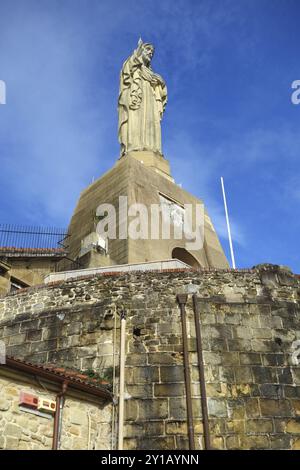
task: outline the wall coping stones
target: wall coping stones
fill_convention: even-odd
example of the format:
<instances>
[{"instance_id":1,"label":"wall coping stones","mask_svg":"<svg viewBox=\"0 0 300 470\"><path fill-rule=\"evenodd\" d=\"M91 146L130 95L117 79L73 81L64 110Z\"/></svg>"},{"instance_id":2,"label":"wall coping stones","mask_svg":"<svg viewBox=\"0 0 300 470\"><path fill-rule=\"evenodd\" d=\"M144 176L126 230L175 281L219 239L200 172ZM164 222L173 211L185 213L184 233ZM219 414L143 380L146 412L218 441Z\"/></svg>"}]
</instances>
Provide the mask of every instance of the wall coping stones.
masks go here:
<instances>
[{"instance_id":1,"label":"wall coping stones","mask_svg":"<svg viewBox=\"0 0 300 470\"><path fill-rule=\"evenodd\" d=\"M287 274L296 280L300 280L300 275L288 271L286 267L282 267L278 265L266 264L262 264L253 267L253 268L228 269L212 268L201 268L197 269L193 268L179 268L144 271L137 270L137 271L124 272L112 271L91 274L69 279L50 282L46 284L41 284L20 289L16 291L6 294L0 296L0 299L13 296L17 296L37 291L36 290L53 288L69 284L74 282L96 278L111 277L132 277L143 274L143 276L151 277L151 275L177 273L184 273L188 275L192 273L215 274L224 274L228 273L240 275L249 274L260 274L261 272L268 273L278 273Z\"/></svg>"}]
</instances>

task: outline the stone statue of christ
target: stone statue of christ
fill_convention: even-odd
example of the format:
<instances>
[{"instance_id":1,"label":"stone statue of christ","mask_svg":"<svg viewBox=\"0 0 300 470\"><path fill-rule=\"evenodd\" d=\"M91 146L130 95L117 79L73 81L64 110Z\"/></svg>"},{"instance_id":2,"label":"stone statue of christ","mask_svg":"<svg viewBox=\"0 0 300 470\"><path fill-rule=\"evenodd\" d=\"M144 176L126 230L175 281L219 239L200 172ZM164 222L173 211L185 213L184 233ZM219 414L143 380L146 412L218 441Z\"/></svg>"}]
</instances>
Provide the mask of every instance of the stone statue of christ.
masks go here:
<instances>
[{"instance_id":1,"label":"stone statue of christ","mask_svg":"<svg viewBox=\"0 0 300 470\"><path fill-rule=\"evenodd\" d=\"M154 52L154 46L148 43L143 43L141 38L138 43L138 47L123 65L120 76L120 88L118 104L119 122L118 134L121 147L121 157L132 151L152 151L162 155L161 134L161 126L160 122L167 102L167 89L164 80L157 74L152 71L151 62Z\"/></svg>"}]
</instances>

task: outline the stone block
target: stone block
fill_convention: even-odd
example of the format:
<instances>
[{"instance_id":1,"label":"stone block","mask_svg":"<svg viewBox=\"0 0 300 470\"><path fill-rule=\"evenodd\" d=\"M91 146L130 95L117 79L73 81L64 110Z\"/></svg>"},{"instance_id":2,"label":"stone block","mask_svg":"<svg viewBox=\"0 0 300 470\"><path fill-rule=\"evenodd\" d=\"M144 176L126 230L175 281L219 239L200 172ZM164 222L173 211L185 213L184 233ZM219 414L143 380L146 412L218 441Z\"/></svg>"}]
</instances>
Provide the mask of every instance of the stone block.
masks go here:
<instances>
[{"instance_id":1,"label":"stone block","mask_svg":"<svg viewBox=\"0 0 300 470\"><path fill-rule=\"evenodd\" d=\"M252 347L251 346L251 340L249 339L239 338L241 339L229 339L227 340L228 348L229 351L251 351Z\"/></svg>"},{"instance_id":2,"label":"stone block","mask_svg":"<svg viewBox=\"0 0 300 470\"><path fill-rule=\"evenodd\" d=\"M234 436L234 435L232 436L227 436L225 439L226 445L226 449L233 450L238 450L239 448L239 440L238 436Z\"/></svg>"},{"instance_id":3,"label":"stone block","mask_svg":"<svg viewBox=\"0 0 300 470\"><path fill-rule=\"evenodd\" d=\"M82 323L80 322L73 322L69 324L67 328L67 334L69 335L73 335L80 334L82 329Z\"/></svg>"},{"instance_id":4,"label":"stone block","mask_svg":"<svg viewBox=\"0 0 300 470\"><path fill-rule=\"evenodd\" d=\"M139 411L139 420L147 420L152 419L157 420L158 418L163 419L168 416L168 403L167 399L162 399L159 398L155 399L147 399L138 401Z\"/></svg>"},{"instance_id":5,"label":"stone block","mask_svg":"<svg viewBox=\"0 0 300 470\"><path fill-rule=\"evenodd\" d=\"M125 431L124 431L126 438L134 437L139 438L143 435L148 436L157 436L164 435L164 421L150 421L148 422L143 422L131 423L125 424Z\"/></svg>"},{"instance_id":6,"label":"stone block","mask_svg":"<svg viewBox=\"0 0 300 470\"><path fill-rule=\"evenodd\" d=\"M292 385L283 385L281 386L284 396L287 398L300 398L300 386Z\"/></svg>"},{"instance_id":7,"label":"stone block","mask_svg":"<svg viewBox=\"0 0 300 470\"><path fill-rule=\"evenodd\" d=\"M130 366L138 366L147 365L147 359L148 355L147 354L143 354L131 353L127 355L126 360L126 365ZM158 362L156 361L157 364L159 364L159 360ZM155 355L156 354L152 355L155 356ZM151 362L148 363L151 364Z\"/></svg>"},{"instance_id":8,"label":"stone block","mask_svg":"<svg viewBox=\"0 0 300 470\"><path fill-rule=\"evenodd\" d=\"M271 339L272 337L272 329L270 328L253 328L252 331L252 336L253 338L264 339Z\"/></svg>"},{"instance_id":9,"label":"stone block","mask_svg":"<svg viewBox=\"0 0 300 470\"><path fill-rule=\"evenodd\" d=\"M10 398L12 397L14 398L19 396L19 391L18 387L14 386L14 384L10 384L12 385L6 387L5 389L5 393L6 397Z\"/></svg>"},{"instance_id":10,"label":"stone block","mask_svg":"<svg viewBox=\"0 0 300 470\"><path fill-rule=\"evenodd\" d=\"M164 383L184 382L184 370L183 366L179 365L173 365L169 366L164 366L160 367L160 373L161 381Z\"/></svg>"},{"instance_id":11,"label":"stone block","mask_svg":"<svg viewBox=\"0 0 300 470\"><path fill-rule=\"evenodd\" d=\"M270 354L264 354L262 357L264 366L280 366L284 365L285 359L285 357L283 353L272 353Z\"/></svg>"},{"instance_id":12,"label":"stone block","mask_svg":"<svg viewBox=\"0 0 300 470\"><path fill-rule=\"evenodd\" d=\"M298 399L296 400L291 400L292 407L295 415L298 416L300 416L300 400Z\"/></svg>"},{"instance_id":13,"label":"stone block","mask_svg":"<svg viewBox=\"0 0 300 470\"><path fill-rule=\"evenodd\" d=\"M159 382L159 368L154 366L145 366L141 367L137 367L133 368L133 382L137 384L142 383L146 383Z\"/></svg>"},{"instance_id":14,"label":"stone block","mask_svg":"<svg viewBox=\"0 0 300 470\"><path fill-rule=\"evenodd\" d=\"M290 434L279 434L277 435L270 435L270 447L271 449L282 450L289 450L292 448L292 444L293 440Z\"/></svg>"},{"instance_id":15,"label":"stone block","mask_svg":"<svg viewBox=\"0 0 300 470\"><path fill-rule=\"evenodd\" d=\"M87 441L86 437L84 438L77 437L73 437L72 442L72 450L87 450Z\"/></svg>"},{"instance_id":16,"label":"stone block","mask_svg":"<svg viewBox=\"0 0 300 470\"><path fill-rule=\"evenodd\" d=\"M129 395L133 398L152 398L153 396L153 388L152 384L141 384L137 385L131 384L126 384L126 389Z\"/></svg>"},{"instance_id":17,"label":"stone block","mask_svg":"<svg viewBox=\"0 0 300 470\"><path fill-rule=\"evenodd\" d=\"M215 324L216 322L216 318L214 314L210 313L201 313L201 318L200 316L201 324L208 324L206 325Z\"/></svg>"},{"instance_id":18,"label":"stone block","mask_svg":"<svg viewBox=\"0 0 300 470\"><path fill-rule=\"evenodd\" d=\"M130 399L125 401L124 409L125 408L124 414L127 421L136 421L138 416L138 402L139 401Z\"/></svg>"},{"instance_id":19,"label":"stone block","mask_svg":"<svg viewBox=\"0 0 300 470\"><path fill-rule=\"evenodd\" d=\"M149 365L164 365L168 364L170 365L177 364L179 359L177 354L165 353L159 352L161 353L150 353L148 356L148 361Z\"/></svg>"},{"instance_id":20,"label":"stone block","mask_svg":"<svg viewBox=\"0 0 300 470\"><path fill-rule=\"evenodd\" d=\"M4 397L0 397L0 411L8 411L11 405L11 401L7 399Z\"/></svg>"},{"instance_id":21,"label":"stone block","mask_svg":"<svg viewBox=\"0 0 300 470\"><path fill-rule=\"evenodd\" d=\"M217 353L210 352L206 351L203 351L203 360L205 365L221 365L222 363L222 358L221 354Z\"/></svg>"},{"instance_id":22,"label":"stone block","mask_svg":"<svg viewBox=\"0 0 300 470\"><path fill-rule=\"evenodd\" d=\"M248 345L247 349L251 350L251 349L256 352L272 352L272 346L275 350L276 351L277 349L275 344L274 346L274 342L266 339L257 339L253 338L250 345Z\"/></svg>"},{"instance_id":23,"label":"stone block","mask_svg":"<svg viewBox=\"0 0 300 470\"><path fill-rule=\"evenodd\" d=\"M166 434L176 434L174 435L180 434L187 435L188 430L186 421L169 421L171 422L166 422Z\"/></svg>"},{"instance_id":24,"label":"stone block","mask_svg":"<svg viewBox=\"0 0 300 470\"><path fill-rule=\"evenodd\" d=\"M180 336L182 332L181 330L181 326L180 322L178 322L172 321L174 322L163 323L159 323L157 326L158 335L161 336L161 335L172 334L178 335Z\"/></svg>"},{"instance_id":25,"label":"stone block","mask_svg":"<svg viewBox=\"0 0 300 470\"><path fill-rule=\"evenodd\" d=\"M185 387L184 383L174 383L172 384L154 384L154 395L158 397L174 397L178 396L179 397L184 395L185 391Z\"/></svg>"},{"instance_id":26,"label":"stone block","mask_svg":"<svg viewBox=\"0 0 300 470\"><path fill-rule=\"evenodd\" d=\"M171 436L166 436L168 437L147 438L143 438L138 440L137 448L141 450L172 450L176 448L175 439L175 437Z\"/></svg>"},{"instance_id":27,"label":"stone block","mask_svg":"<svg viewBox=\"0 0 300 470\"><path fill-rule=\"evenodd\" d=\"M232 327L233 335L234 338L249 339L251 339L253 336L252 331L250 328L243 326L235 326L237 327Z\"/></svg>"},{"instance_id":28,"label":"stone block","mask_svg":"<svg viewBox=\"0 0 300 470\"><path fill-rule=\"evenodd\" d=\"M26 344L11 345L6 347L6 352L8 355L17 357L22 358L26 357L30 352L30 347L31 347L30 343L24 343Z\"/></svg>"},{"instance_id":29,"label":"stone block","mask_svg":"<svg viewBox=\"0 0 300 470\"><path fill-rule=\"evenodd\" d=\"M46 341L42 341L36 342L31 343L31 353L47 351L52 351L56 349L57 347L57 340L50 340Z\"/></svg>"},{"instance_id":30,"label":"stone block","mask_svg":"<svg viewBox=\"0 0 300 470\"><path fill-rule=\"evenodd\" d=\"M211 436L211 445L212 449L219 450L225 449L224 448L224 441L223 437L219 436Z\"/></svg>"},{"instance_id":31,"label":"stone block","mask_svg":"<svg viewBox=\"0 0 300 470\"><path fill-rule=\"evenodd\" d=\"M255 383L259 384L270 383L275 383L277 382L277 378L276 373L272 368L268 367L252 366L252 371Z\"/></svg>"},{"instance_id":32,"label":"stone block","mask_svg":"<svg viewBox=\"0 0 300 470\"><path fill-rule=\"evenodd\" d=\"M261 364L262 360L261 359L261 355L257 353L241 353L240 356L241 365L257 365Z\"/></svg>"},{"instance_id":33,"label":"stone block","mask_svg":"<svg viewBox=\"0 0 300 470\"><path fill-rule=\"evenodd\" d=\"M260 417L260 415L259 400L256 398L245 398L245 403L244 401L245 407L245 409L247 418L253 418Z\"/></svg>"},{"instance_id":34,"label":"stone block","mask_svg":"<svg viewBox=\"0 0 300 470\"><path fill-rule=\"evenodd\" d=\"M228 352L224 351L223 354L223 365L228 365L235 366L240 364L240 354L237 352Z\"/></svg>"},{"instance_id":35,"label":"stone block","mask_svg":"<svg viewBox=\"0 0 300 470\"><path fill-rule=\"evenodd\" d=\"M208 398L207 400L208 404L208 411L210 416L221 417L227 417L227 410L226 401L223 399L212 398Z\"/></svg>"},{"instance_id":36,"label":"stone block","mask_svg":"<svg viewBox=\"0 0 300 470\"><path fill-rule=\"evenodd\" d=\"M137 439L129 438L124 437L124 449L128 451L130 450L134 450L139 449L138 443ZM106 448L105 450L107 450Z\"/></svg>"},{"instance_id":37,"label":"stone block","mask_svg":"<svg viewBox=\"0 0 300 470\"><path fill-rule=\"evenodd\" d=\"M6 337L7 336L15 335L19 333L20 329L20 324L18 323L7 326L5 326L3 331L3 335Z\"/></svg>"},{"instance_id":38,"label":"stone block","mask_svg":"<svg viewBox=\"0 0 300 470\"><path fill-rule=\"evenodd\" d=\"M240 438L240 449L247 450L252 450L257 449L265 450L270 448L270 440L269 436L263 435L258 436L254 435L250 436L251 435L241 435Z\"/></svg>"},{"instance_id":39,"label":"stone block","mask_svg":"<svg viewBox=\"0 0 300 470\"><path fill-rule=\"evenodd\" d=\"M283 368L278 368L277 371L278 380L280 384L293 384L294 381L292 375L291 371L289 367L281 367Z\"/></svg>"},{"instance_id":40,"label":"stone block","mask_svg":"<svg viewBox=\"0 0 300 470\"><path fill-rule=\"evenodd\" d=\"M42 334L43 330L28 330L26 334L26 340L29 341L40 341L42 338Z\"/></svg>"},{"instance_id":41,"label":"stone block","mask_svg":"<svg viewBox=\"0 0 300 470\"><path fill-rule=\"evenodd\" d=\"M19 448L19 438L14 437L10 436L7 436L5 442L5 449L8 450L18 450Z\"/></svg>"},{"instance_id":42,"label":"stone block","mask_svg":"<svg viewBox=\"0 0 300 470\"><path fill-rule=\"evenodd\" d=\"M278 400L261 398L260 400L261 416L280 417L287 417L292 415L290 403L288 400L282 400L284 399Z\"/></svg>"},{"instance_id":43,"label":"stone block","mask_svg":"<svg viewBox=\"0 0 300 470\"><path fill-rule=\"evenodd\" d=\"M4 429L4 435L7 436L13 437L19 440L22 434L22 428L19 426L18 425L9 423L9 424L6 425Z\"/></svg>"},{"instance_id":44,"label":"stone block","mask_svg":"<svg viewBox=\"0 0 300 470\"><path fill-rule=\"evenodd\" d=\"M236 366L234 369L236 379L236 383L253 383L253 379L251 367L244 365L246 366Z\"/></svg>"},{"instance_id":45,"label":"stone block","mask_svg":"<svg viewBox=\"0 0 300 470\"><path fill-rule=\"evenodd\" d=\"M243 419L239 420L227 420L226 423L227 432L230 433L242 434L245 433L245 420Z\"/></svg>"},{"instance_id":46,"label":"stone block","mask_svg":"<svg viewBox=\"0 0 300 470\"><path fill-rule=\"evenodd\" d=\"M227 385L223 383L217 383L219 382L215 383L207 383L206 386L206 390L207 396L212 398L217 397L224 397L227 395L228 391Z\"/></svg>"},{"instance_id":47,"label":"stone block","mask_svg":"<svg viewBox=\"0 0 300 470\"><path fill-rule=\"evenodd\" d=\"M239 325L241 321L241 318L239 313L231 312L229 312L226 316L223 321L224 322L227 324L232 325ZM219 319L218 315L217 318Z\"/></svg>"},{"instance_id":48,"label":"stone block","mask_svg":"<svg viewBox=\"0 0 300 470\"><path fill-rule=\"evenodd\" d=\"M24 333L20 333L22 334L13 335L9 337L9 344L10 346L22 344L25 342L26 334Z\"/></svg>"},{"instance_id":49,"label":"stone block","mask_svg":"<svg viewBox=\"0 0 300 470\"><path fill-rule=\"evenodd\" d=\"M282 386L278 385L268 384L263 384L259 386L260 394L261 397L270 398L283 398L283 390Z\"/></svg>"},{"instance_id":50,"label":"stone block","mask_svg":"<svg viewBox=\"0 0 300 470\"><path fill-rule=\"evenodd\" d=\"M246 428L246 432L249 433L261 434L262 433L272 433L273 429L273 422L271 418L269 419L265 418L267 419L247 419L245 422Z\"/></svg>"},{"instance_id":51,"label":"stone block","mask_svg":"<svg viewBox=\"0 0 300 470\"><path fill-rule=\"evenodd\" d=\"M187 416L186 407L186 399L184 398L170 398L169 401L169 418L175 420L185 420Z\"/></svg>"},{"instance_id":52,"label":"stone block","mask_svg":"<svg viewBox=\"0 0 300 470\"><path fill-rule=\"evenodd\" d=\"M177 435L175 437L176 445L176 449L179 450L189 450L189 442L188 438L183 436ZM197 450L197 438L195 438L195 446Z\"/></svg>"},{"instance_id":53,"label":"stone block","mask_svg":"<svg viewBox=\"0 0 300 470\"><path fill-rule=\"evenodd\" d=\"M295 439L293 442L292 446L292 450L300 450L300 439ZM0 447L1 449L1 445L0 443Z\"/></svg>"},{"instance_id":54,"label":"stone block","mask_svg":"<svg viewBox=\"0 0 300 470\"><path fill-rule=\"evenodd\" d=\"M88 419L86 411L82 411L78 409L71 409L69 419L70 419L70 423L77 425L87 425Z\"/></svg>"},{"instance_id":55,"label":"stone block","mask_svg":"<svg viewBox=\"0 0 300 470\"><path fill-rule=\"evenodd\" d=\"M296 418L288 421L286 427L286 432L294 434L300 434L300 418Z\"/></svg>"}]
</instances>

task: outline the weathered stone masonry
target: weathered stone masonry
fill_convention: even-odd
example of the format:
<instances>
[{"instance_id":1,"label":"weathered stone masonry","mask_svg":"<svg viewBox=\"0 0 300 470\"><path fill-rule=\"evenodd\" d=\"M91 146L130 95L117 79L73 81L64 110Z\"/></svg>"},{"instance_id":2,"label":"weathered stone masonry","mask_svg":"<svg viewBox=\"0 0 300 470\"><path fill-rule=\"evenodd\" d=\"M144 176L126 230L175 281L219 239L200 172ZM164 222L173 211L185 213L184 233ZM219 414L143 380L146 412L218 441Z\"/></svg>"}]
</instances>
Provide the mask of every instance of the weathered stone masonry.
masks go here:
<instances>
[{"instance_id":1,"label":"weathered stone masonry","mask_svg":"<svg viewBox=\"0 0 300 470\"><path fill-rule=\"evenodd\" d=\"M227 448L300 449L300 369L291 361L294 340L300 339L300 319L299 310L300 288L299 278L286 270L272 265L245 271L203 271L155 272L102 275L29 289L0 299L0 333L7 346L7 354L37 362L50 362L83 369L91 368L111 375L113 362L114 315L117 315L117 330L116 353L119 347L119 312L125 308L127 315L127 330L125 444L127 449L183 449L188 447L182 349L181 321L175 294L185 292L190 293L186 307L187 313L195 431L197 448L203 447L199 381L191 293L196 292L201 302L201 322L210 426L213 448Z\"/></svg>"}]
</instances>

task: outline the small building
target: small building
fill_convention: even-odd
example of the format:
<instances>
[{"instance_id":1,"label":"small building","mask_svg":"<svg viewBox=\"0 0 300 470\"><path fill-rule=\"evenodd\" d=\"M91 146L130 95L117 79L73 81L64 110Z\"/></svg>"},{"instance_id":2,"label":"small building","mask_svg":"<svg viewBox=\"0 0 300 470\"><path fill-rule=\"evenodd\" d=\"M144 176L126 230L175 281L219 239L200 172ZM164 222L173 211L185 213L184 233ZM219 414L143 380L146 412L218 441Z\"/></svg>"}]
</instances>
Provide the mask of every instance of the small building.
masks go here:
<instances>
[{"instance_id":1,"label":"small building","mask_svg":"<svg viewBox=\"0 0 300 470\"><path fill-rule=\"evenodd\" d=\"M22 226L6 224L0 224L0 295L31 286L42 284L45 276L58 270L58 263L67 256L67 249L63 242L66 237L65 230L61 229Z\"/></svg>"},{"instance_id":2,"label":"small building","mask_svg":"<svg viewBox=\"0 0 300 470\"><path fill-rule=\"evenodd\" d=\"M111 420L112 396L107 387L97 379L92 379L78 372L51 365L39 365L7 356L6 363L0 365L0 386L1 390L0 407L1 417L0 440L0 449L15 450L49 450L53 449L72 450L107 449L111 448Z\"/></svg>"}]
</instances>

